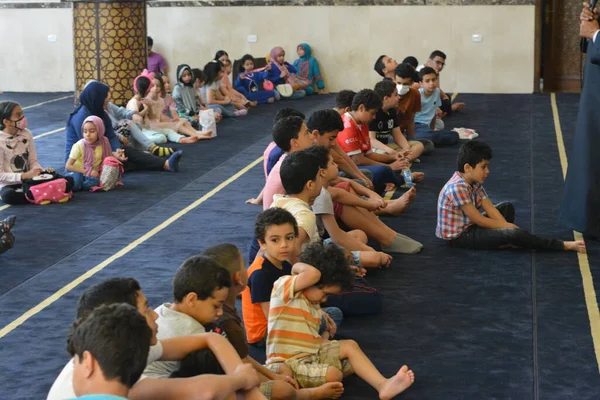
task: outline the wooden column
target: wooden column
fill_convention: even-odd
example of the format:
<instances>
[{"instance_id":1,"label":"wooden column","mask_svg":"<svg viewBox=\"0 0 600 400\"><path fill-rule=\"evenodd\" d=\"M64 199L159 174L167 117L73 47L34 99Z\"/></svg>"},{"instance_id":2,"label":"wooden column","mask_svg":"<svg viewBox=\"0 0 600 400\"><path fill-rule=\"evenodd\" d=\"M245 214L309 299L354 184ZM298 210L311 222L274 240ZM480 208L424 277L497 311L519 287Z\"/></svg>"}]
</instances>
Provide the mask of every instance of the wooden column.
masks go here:
<instances>
[{"instance_id":1,"label":"wooden column","mask_svg":"<svg viewBox=\"0 0 600 400\"><path fill-rule=\"evenodd\" d=\"M75 94L77 99L80 92L88 81L94 79L108 84L111 89L109 96L110 100L118 105L125 105L133 95L132 87L134 78L147 66L146 0L73 0L73 22L75 73Z\"/></svg>"}]
</instances>

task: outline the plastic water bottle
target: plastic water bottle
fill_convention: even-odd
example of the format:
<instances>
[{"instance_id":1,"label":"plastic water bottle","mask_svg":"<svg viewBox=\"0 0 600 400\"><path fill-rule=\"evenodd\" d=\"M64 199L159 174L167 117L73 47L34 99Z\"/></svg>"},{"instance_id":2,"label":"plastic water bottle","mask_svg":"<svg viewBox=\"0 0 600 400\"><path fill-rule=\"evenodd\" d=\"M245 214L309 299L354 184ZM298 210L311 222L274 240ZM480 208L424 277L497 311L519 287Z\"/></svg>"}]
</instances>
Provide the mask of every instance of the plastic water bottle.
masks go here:
<instances>
[{"instance_id":1,"label":"plastic water bottle","mask_svg":"<svg viewBox=\"0 0 600 400\"><path fill-rule=\"evenodd\" d=\"M410 188L414 186L412 175L410 168L407 167L407 168L402 169L402 175L405 181L405 185Z\"/></svg>"}]
</instances>

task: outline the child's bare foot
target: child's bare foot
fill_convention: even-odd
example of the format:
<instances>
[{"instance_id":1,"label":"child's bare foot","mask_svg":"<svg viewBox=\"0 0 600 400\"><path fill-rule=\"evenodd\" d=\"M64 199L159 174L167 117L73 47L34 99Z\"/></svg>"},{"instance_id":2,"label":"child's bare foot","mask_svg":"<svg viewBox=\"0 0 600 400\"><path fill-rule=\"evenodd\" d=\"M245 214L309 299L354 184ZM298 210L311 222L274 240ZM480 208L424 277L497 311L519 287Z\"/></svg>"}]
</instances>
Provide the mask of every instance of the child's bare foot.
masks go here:
<instances>
[{"instance_id":1,"label":"child's bare foot","mask_svg":"<svg viewBox=\"0 0 600 400\"><path fill-rule=\"evenodd\" d=\"M426 175L422 172L413 172L412 174L413 182L420 182L424 179L424 175Z\"/></svg>"},{"instance_id":2,"label":"child's bare foot","mask_svg":"<svg viewBox=\"0 0 600 400\"><path fill-rule=\"evenodd\" d=\"M414 186L400 197L394 200L388 201L386 207L382 209L382 212L390 215L397 216L406 211L410 205L416 197L416 190Z\"/></svg>"},{"instance_id":3,"label":"child's bare foot","mask_svg":"<svg viewBox=\"0 0 600 400\"><path fill-rule=\"evenodd\" d=\"M194 135L199 139L197 140L204 140L211 139L212 137L212 131L210 130L206 131L196 131L198 132Z\"/></svg>"},{"instance_id":4,"label":"child's bare foot","mask_svg":"<svg viewBox=\"0 0 600 400\"><path fill-rule=\"evenodd\" d=\"M405 364L398 372L396 375L389 379L383 384L379 390L379 396L381 400L389 400L393 398L405 390L413 384L415 379L413 371L408 369L408 368Z\"/></svg>"},{"instance_id":5,"label":"child's bare foot","mask_svg":"<svg viewBox=\"0 0 600 400\"><path fill-rule=\"evenodd\" d=\"M564 243L564 250L569 251L574 251L580 253L586 253L586 246L584 241L567 241L565 242Z\"/></svg>"},{"instance_id":6,"label":"child's bare foot","mask_svg":"<svg viewBox=\"0 0 600 400\"><path fill-rule=\"evenodd\" d=\"M385 187L385 190L383 191L387 192L395 189L396 185L392 183L387 183Z\"/></svg>"},{"instance_id":7,"label":"child's bare foot","mask_svg":"<svg viewBox=\"0 0 600 400\"><path fill-rule=\"evenodd\" d=\"M275 98L271 97L273 98L269 98L268 101L268 103L274 103L275 102Z\"/></svg>"},{"instance_id":8,"label":"child's bare foot","mask_svg":"<svg viewBox=\"0 0 600 400\"><path fill-rule=\"evenodd\" d=\"M319 399L335 399L340 398L344 391L343 384L340 382L332 382L330 383L326 383L318 387L309 389L301 389L304 390L308 390L313 394L312 398Z\"/></svg>"},{"instance_id":9,"label":"child's bare foot","mask_svg":"<svg viewBox=\"0 0 600 400\"><path fill-rule=\"evenodd\" d=\"M180 139L179 143L184 144L189 144L198 142L201 139L197 136L192 136L188 137L185 137L181 139Z\"/></svg>"},{"instance_id":10,"label":"child's bare foot","mask_svg":"<svg viewBox=\"0 0 600 400\"><path fill-rule=\"evenodd\" d=\"M251 101L249 102L251 106L257 106L258 104L258 102L256 101Z\"/></svg>"}]
</instances>

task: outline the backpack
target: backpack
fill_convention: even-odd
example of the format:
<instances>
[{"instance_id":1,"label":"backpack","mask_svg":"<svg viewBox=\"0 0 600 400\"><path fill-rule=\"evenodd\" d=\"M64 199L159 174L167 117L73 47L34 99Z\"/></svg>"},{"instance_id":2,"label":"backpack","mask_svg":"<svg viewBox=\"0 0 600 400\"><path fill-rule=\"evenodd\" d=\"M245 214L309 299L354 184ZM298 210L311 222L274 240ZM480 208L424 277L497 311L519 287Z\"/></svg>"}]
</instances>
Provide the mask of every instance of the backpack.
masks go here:
<instances>
[{"instance_id":1,"label":"backpack","mask_svg":"<svg viewBox=\"0 0 600 400\"><path fill-rule=\"evenodd\" d=\"M117 158L113 157L106 157L103 161L102 165L99 179L100 183L99 186L94 187L91 191L95 191L99 190L108 191L113 189L117 186L122 186L121 178L124 171L123 165Z\"/></svg>"},{"instance_id":2,"label":"backpack","mask_svg":"<svg viewBox=\"0 0 600 400\"><path fill-rule=\"evenodd\" d=\"M54 203L63 203L72 198L72 186L63 176L53 173L44 173L31 179L23 181L23 189L26 200L34 204L43 205Z\"/></svg>"}]
</instances>

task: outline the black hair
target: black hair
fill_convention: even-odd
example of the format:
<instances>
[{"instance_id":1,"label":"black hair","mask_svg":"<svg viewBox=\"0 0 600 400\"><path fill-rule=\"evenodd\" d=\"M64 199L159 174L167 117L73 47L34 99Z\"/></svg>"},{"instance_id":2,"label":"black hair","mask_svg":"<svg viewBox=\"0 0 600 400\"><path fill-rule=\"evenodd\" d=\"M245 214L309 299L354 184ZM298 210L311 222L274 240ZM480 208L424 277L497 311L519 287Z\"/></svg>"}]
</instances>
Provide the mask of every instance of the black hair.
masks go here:
<instances>
[{"instance_id":1,"label":"black hair","mask_svg":"<svg viewBox=\"0 0 600 400\"><path fill-rule=\"evenodd\" d=\"M384 58L388 56L385 55L382 55L378 57L374 65L374 69L380 76L384 77L383 69L385 68L385 65L383 61Z\"/></svg>"},{"instance_id":2,"label":"black hair","mask_svg":"<svg viewBox=\"0 0 600 400\"><path fill-rule=\"evenodd\" d=\"M143 97L145 97L149 88L151 84L151 83L150 79L144 76L139 76L135 82L135 91L141 95Z\"/></svg>"},{"instance_id":3,"label":"black hair","mask_svg":"<svg viewBox=\"0 0 600 400\"><path fill-rule=\"evenodd\" d=\"M223 50L218 50L215 55L214 60L217 60L224 55L229 56L227 52Z\"/></svg>"},{"instance_id":4,"label":"black hair","mask_svg":"<svg viewBox=\"0 0 600 400\"><path fill-rule=\"evenodd\" d=\"M120 303L119 304L103 305L94 310L88 318L76 321L73 325L69 337L68 350L71 356L77 355L79 363L83 362L83 354L87 350L98 363L106 380L118 379L121 383L130 388L138 381L146 366L152 336L152 332L145 318L140 314L136 308L128 304Z\"/></svg>"},{"instance_id":5,"label":"black hair","mask_svg":"<svg viewBox=\"0 0 600 400\"><path fill-rule=\"evenodd\" d=\"M354 279L354 274L350 268L349 264L343 249L333 243L324 244L317 242L306 246L299 257L299 261L311 265L321 272L321 277L316 285L321 287L324 286L339 286L343 290L350 288Z\"/></svg>"},{"instance_id":6,"label":"black hair","mask_svg":"<svg viewBox=\"0 0 600 400\"><path fill-rule=\"evenodd\" d=\"M301 193L309 181L315 181L320 168L320 159L306 150L304 150L288 154L282 163L280 171L280 175L283 187L288 195L293 195Z\"/></svg>"},{"instance_id":7,"label":"black hair","mask_svg":"<svg viewBox=\"0 0 600 400\"><path fill-rule=\"evenodd\" d=\"M243 261L243 257L239 249L234 244L228 243L222 243L210 247L204 250L200 255L212 258L213 259L232 274L240 271L240 261Z\"/></svg>"},{"instance_id":8,"label":"black hair","mask_svg":"<svg viewBox=\"0 0 600 400\"><path fill-rule=\"evenodd\" d=\"M336 108L344 108L351 107L353 99L356 95L356 92L355 92L351 90L341 90L336 96Z\"/></svg>"},{"instance_id":9,"label":"black hair","mask_svg":"<svg viewBox=\"0 0 600 400\"><path fill-rule=\"evenodd\" d=\"M77 319L86 318L92 311L102 305L106 305L118 303L127 303L137 308L137 301L138 293L141 289L139 282L133 278L124 278L112 278L101 282L90 287L85 290L79 299L77 311Z\"/></svg>"},{"instance_id":10,"label":"black hair","mask_svg":"<svg viewBox=\"0 0 600 400\"><path fill-rule=\"evenodd\" d=\"M318 159L319 167L322 169L326 169L329 161L330 150L324 146L316 145L305 150L306 153L314 156Z\"/></svg>"},{"instance_id":11,"label":"black hair","mask_svg":"<svg viewBox=\"0 0 600 400\"><path fill-rule=\"evenodd\" d=\"M364 106L366 110L379 110L382 106L382 100L380 96L373 90L369 89L363 89L357 93L353 99L352 103L351 108L354 111L358 110L359 106L362 105Z\"/></svg>"},{"instance_id":12,"label":"black hair","mask_svg":"<svg viewBox=\"0 0 600 400\"><path fill-rule=\"evenodd\" d=\"M206 77L206 84L210 84L216 81L217 81L219 72L221 71L223 67L223 63L221 61L217 60L213 60L205 65L204 69L204 73Z\"/></svg>"},{"instance_id":13,"label":"black hair","mask_svg":"<svg viewBox=\"0 0 600 400\"><path fill-rule=\"evenodd\" d=\"M294 216L288 211L282 208L274 207L266 210L259 214L256 219L254 229L254 233L257 240L265 242L267 229L272 226L279 225L290 224L293 228L295 236L297 237L299 233L297 222Z\"/></svg>"},{"instance_id":14,"label":"black hair","mask_svg":"<svg viewBox=\"0 0 600 400\"><path fill-rule=\"evenodd\" d=\"M154 42L152 38L153 37L148 36L147 39L147 46L149 47L153 47Z\"/></svg>"},{"instance_id":15,"label":"black hair","mask_svg":"<svg viewBox=\"0 0 600 400\"><path fill-rule=\"evenodd\" d=\"M292 108L281 108L276 114L273 120L273 124L274 124L282 118L294 116L299 117L304 120L307 117L303 113Z\"/></svg>"},{"instance_id":16,"label":"black hair","mask_svg":"<svg viewBox=\"0 0 600 400\"><path fill-rule=\"evenodd\" d=\"M407 56L402 62L402 64L407 64L411 65L414 69L416 69L418 65L418 61L416 57L412 56Z\"/></svg>"},{"instance_id":17,"label":"black hair","mask_svg":"<svg viewBox=\"0 0 600 400\"><path fill-rule=\"evenodd\" d=\"M433 74L437 76L438 75L436 71L431 67L424 67L418 72L422 80L424 76L428 75Z\"/></svg>"},{"instance_id":18,"label":"black hair","mask_svg":"<svg viewBox=\"0 0 600 400\"><path fill-rule=\"evenodd\" d=\"M240 71L238 72L244 72L244 65L246 61L251 60L256 66L256 64L255 60L253 56L249 54L245 54L240 60Z\"/></svg>"},{"instance_id":19,"label":"black hair","mask_svg":"<svg viewBox=\"0 0 600 400\"><path fill-rule=\"evenodd\" d=\"M432 52L429 57L430 60L434 60L436 56L437 57L440 57L444 59L448 58L447 57L445 53L439 50L436 50Z\"/></svg>"},{"instance_id":20,"label":"black hair","mask_svg":"<svg viewBox=\"0 0 600 400\"><path fill-rule=\"evenodd\" d=\"M285 152L289 152L291 149L291 139L297 139L302 127L304 120L297 116L283 117L275 123L273 127L272 134L274 142Z\"/></svg>"},{"instance_id":21,"label":"black hair","mask_svg":"<svg viewBox=\"0 0 600 400\"><path fill-rule=\"evenodd\" d=\"M197 68L193 68L192 70L191 68L192 78L192 83L193 83L198 79L200 79L201 82L206 82L206 75L201 69Z\"/></svg>"},{"instance_id":22,"label":"black hair","mask_svg":"<svg viewBox=\"0 0 600 400\"><path fill-rule=\"evenodd\" d=\"M469 141L460 147L457 158L457 168L459 172L464 173L464 164L468 164L472 167L475 168L477 164L483 161L489 161L492 157L492 148L487 144L480 141Z\"/></svg>"},{"instance_id":23,"label":"black hair","mask_svg":"<svg viewBox=\"0 0 600 400\"><path fill-rule=\"evenodd\" d=\"M175 302L180 303L190 293L195 293L200 300L205 300L213 295L213 291L231 287L231 277L228 271L212 258L200 255L196 255L191 257L184 261L177 271L173 279L173 293Z\"/></svg>"},{"instance_id":24,"label":"black hair","mask_svg":"<svg viewBox=\"0 0 600 400\"><path fill-rule=\"evenodd\" d=\"M402 79L411 78L414 80L415 76L415 69L411 64L407 63L402 63L397 66L395 70L395 76L402 78Z\"/></svg>"},{"instance_id":25,"label":"black hair","mask_svg":"<svg viewBox=\"0 0 600 400\"><path fill-rule=\"evenodd\" d=\"M320 135L331 132L336 131L342 131L344 128L343 120L342 119L338 112L332 109L325 109L321 110L317 110L311 114L307 121L307 127L311 132L317 130Z\"/></svg>"},{"instance_id":26,"label":"black hair","mask_svg":"<svg viewBox=\"0 0 600 400\"><path fill-rule=\"evenodd\" d=\"M14 110L19 104L15 102L9 101L3 101L1 102L0 103L0 130L2 130L6 127L3 122L4 119L11 120L11 117Z\"/></svg>"},{"instance_id":27,"label":"black hair","mask_svg":"<svg viewBox=\"0 0 600 400\"><path fill-rule=\"evenodd\" d=\"M382 80L375 85L374 92L382 99L387 96L387 97L392 96L392 94L396 91L397 91L395 82L394 82L390 80Z\"/></svg>"}]
</instances>

